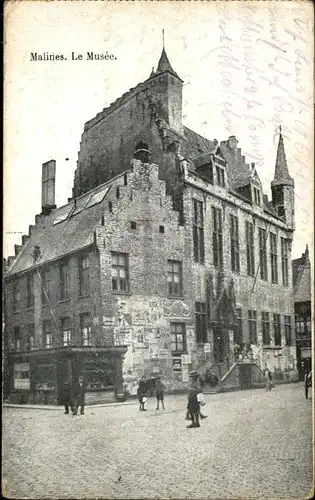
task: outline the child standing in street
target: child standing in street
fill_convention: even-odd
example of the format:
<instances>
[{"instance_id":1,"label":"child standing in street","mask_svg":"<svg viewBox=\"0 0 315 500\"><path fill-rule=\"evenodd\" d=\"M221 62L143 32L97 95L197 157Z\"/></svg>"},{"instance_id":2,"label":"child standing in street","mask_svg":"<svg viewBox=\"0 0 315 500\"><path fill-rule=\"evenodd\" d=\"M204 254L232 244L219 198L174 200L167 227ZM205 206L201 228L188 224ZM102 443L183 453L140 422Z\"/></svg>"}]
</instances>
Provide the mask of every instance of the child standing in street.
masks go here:
<instances>
[{"instance_id":1,"label":"child standing in street","mask_svg":"<svg viewBox=\"0 0 315 500\"><path fill-rule=\"evenodd\" d=\"M139 385L137 390L137 394L140 405L139 408L140 411L146 411L146 409L144 407L145 404L147 400L146 393L147 395L147 385L145 380L144 377L140 380Z\"/></svg>"},{"instance_id":2,"label":"child standing in street","mask_svg":"<svg viewBox=\"0 0 315 500\"><path fill-rule=\"evenodd\" d=\"M165 409L164 402L164 391L165 387L161 381L161 379L158 379L156 383L156 395L157 405L156 409L159 410L159 403L161 402L163 410Z\"/></svg>"}]
</instances>

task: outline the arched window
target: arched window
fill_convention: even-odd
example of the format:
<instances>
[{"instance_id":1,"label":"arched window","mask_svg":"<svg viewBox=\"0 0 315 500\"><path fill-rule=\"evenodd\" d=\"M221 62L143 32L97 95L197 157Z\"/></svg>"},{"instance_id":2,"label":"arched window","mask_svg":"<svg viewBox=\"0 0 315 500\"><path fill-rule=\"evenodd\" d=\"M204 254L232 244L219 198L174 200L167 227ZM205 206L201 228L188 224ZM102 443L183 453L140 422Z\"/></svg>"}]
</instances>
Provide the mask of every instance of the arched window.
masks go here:
<instances>
[{"instance_id":1,"label":"arched window","mask_svg":"<svg viewBox=\"0 0 315 500\"><path fill-rule=\"evenodd\" d=\"M144 163L148 163L150 162L151 154L148 146L145 142L141 141L137 143L137 144L134 151L134 158L140 160Z\"/></svg>"}]
</instances>

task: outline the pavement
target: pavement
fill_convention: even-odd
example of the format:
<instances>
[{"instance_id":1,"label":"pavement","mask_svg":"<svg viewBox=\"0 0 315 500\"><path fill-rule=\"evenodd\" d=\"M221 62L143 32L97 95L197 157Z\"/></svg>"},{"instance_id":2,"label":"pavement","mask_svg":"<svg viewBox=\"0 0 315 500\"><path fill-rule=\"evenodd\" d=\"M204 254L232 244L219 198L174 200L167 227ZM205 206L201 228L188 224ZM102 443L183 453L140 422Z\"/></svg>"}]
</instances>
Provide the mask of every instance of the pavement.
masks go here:
<instances>
[{"instance_id":1,"label":"pavement","mask_svg":"<svg viewBox=\"0 0 315 500\"><path fill-rule=\"evenodd\" d=\"M262 389L205 395L206 405L202 411L209 416L198 429L186 429L189 422L185 421L186 396L182 395L165 396L165 410L156 410L154 398L149 399L146 412L139 412L135 404L106 407L89 406L83 416L64 415L62 407L57 411L3 407L3 432L2 493L6 498L57 499L228 499L310 499L312 484L312 399L305 400L303 384L278 385L271 393Z\"/></svg>"}]
</instances>

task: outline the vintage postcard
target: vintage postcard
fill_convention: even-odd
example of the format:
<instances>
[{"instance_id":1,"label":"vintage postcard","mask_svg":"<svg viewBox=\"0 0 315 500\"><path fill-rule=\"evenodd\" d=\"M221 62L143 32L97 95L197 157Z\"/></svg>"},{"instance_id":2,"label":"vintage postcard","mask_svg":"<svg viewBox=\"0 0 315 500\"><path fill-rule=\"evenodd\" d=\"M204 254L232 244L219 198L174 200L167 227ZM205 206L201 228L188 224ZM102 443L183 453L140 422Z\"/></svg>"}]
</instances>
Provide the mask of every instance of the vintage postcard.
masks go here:
<instances>
[{"instance_id":1,"label":"vintage postcard","mask_svg":"<svg viewBox=\"0 0 315 500\"><path fill-rule=\"evenodd\" d=\"M4 72L4 224L2 373L3 415L2 491L6 498L55 499L307 499L314 493L313 429L314 405L313 383L312 300L314 260L314 85L314 11L312 1L30 1L5 1Z\"/></svg>"}]
</instances>

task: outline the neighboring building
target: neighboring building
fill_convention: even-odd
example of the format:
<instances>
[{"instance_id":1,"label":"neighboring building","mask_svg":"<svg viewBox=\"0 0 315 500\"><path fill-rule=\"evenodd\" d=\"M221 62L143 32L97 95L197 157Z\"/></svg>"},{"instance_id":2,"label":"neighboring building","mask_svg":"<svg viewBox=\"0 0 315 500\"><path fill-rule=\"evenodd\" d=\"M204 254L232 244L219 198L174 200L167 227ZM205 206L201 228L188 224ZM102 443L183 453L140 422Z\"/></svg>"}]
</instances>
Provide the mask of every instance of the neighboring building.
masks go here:
<instances>
[{"instance_id":1,"label":"neighboring building","mask_svg":"<svg viewBox=\"0 0 315 500\"><path fill-rule=\"evenodd\" d=\"M304 374L310 370L312 365L312 345L311 341L312 333L311 288L311 269L308 246L306 246L306 249L301 258L296 259L292 261L295 309L295 325L296 339L297 365L300 380L304 380Z\"/></svg>"},{"instance_id":2,"label":"neighboring building","mask_svg":"<svg viewBox=\"0 0 315 500\"><path fill-rule=\"evenodd\" d=\"M279 138L271 202L264 194L255 164L247 165L234 135L224 142L210 141L182 125L182 79L172 70L164 49L157 68L147 80L128 92L85 125L74 182L73 197L65 206L56 209L54 195L55 161L43 165L42 211L10 261L5 280L7 301L6 316L6 395L12 399L57 401L65 377L83 373L90 391L96 399L102 391L122 392L123 387L134 395L139 378L143 375L152 380L162 373L169 390L182 389L187 386L189 370L196 370L205 375L209 370L221 379L235 362L244 357L250 359L262 368L267 364L272 371L290 371L296 369L291 253L294 224L294 181L289 175L281 132ZM250 386L250 371L245 382L240 386Z\"/></svg>"}]
</instances>

